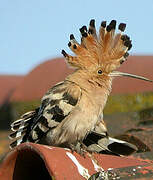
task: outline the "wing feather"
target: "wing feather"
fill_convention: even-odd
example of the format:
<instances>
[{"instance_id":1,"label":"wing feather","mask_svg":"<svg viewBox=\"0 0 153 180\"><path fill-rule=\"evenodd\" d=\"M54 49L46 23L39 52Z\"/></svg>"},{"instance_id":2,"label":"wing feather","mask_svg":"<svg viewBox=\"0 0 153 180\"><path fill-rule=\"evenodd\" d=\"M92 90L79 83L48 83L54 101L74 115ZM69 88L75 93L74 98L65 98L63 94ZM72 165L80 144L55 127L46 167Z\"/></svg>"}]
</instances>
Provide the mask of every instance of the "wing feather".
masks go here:
<instances>
[{"instance_id":1,"label":"wing feather","mask_svg":"<svg viewBox=\"0 0 153 180\"><path fill-rule=\"evenodd\" d=\"M137 147L134 145L125 141L110 137L107 132L106 126L103 120L101 120L100 123L97 124L94 130L89 133L85 138L83 142L85 146L86 146L88 151L100 153L103 153L117 155L125 155L127 156L131 154L136 151L137 151Z\"/></svg>"},{"instance_id":2,"label":"wing feather","mask_svg":"<svg viewBox=\"0 0 153 180\"><path fill-rule=\"evenodd\" d=\"M41 142L42 138L46 135L48 131L58 126L68 115L75 107L81 95L81 91L79 87L73 83L65 80L65 81L59 83L50 89L48 91L43 97L41 102L41 106L37 109L34 111L29 112L22 115L20 119L16 121L11 124L12 131L15 131L11 134L10 135L10 139L13 139L13 141L10 145L10 149L26 141L38 143Z\"/></svg>"},{"instance_id":3,"label":"wing feather","mask_svg":"<svg viewBox=\"0 0 153 180\"><path fill-rule=\"evenodd\" d=\"M46 93L42 99L42 104L41 109L43 109L42 113L41 111L41 116L42 116L39 120L35 125L31 132L31 138L36 140L34 141L36 141L42 138L42 136L47 134L48 131L58 126L69 114L75 107L77 104L78 100L79 100L81 95L81 91L79 87L73 83L71 82L64 81L64 82L59 83L52 88Z\"/></svg>"}]
</instances>

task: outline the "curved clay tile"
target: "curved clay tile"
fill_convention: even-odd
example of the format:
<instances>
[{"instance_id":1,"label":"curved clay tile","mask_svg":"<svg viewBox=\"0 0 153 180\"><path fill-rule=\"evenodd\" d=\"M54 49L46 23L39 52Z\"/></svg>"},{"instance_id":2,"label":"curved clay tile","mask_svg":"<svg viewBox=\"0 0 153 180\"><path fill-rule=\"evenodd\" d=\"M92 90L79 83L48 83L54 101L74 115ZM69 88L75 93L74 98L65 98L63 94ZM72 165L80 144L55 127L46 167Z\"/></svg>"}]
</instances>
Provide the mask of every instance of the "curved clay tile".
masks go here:
<instances>
[{"instance_id":1,"label":"curved clay tile","mask_svg":"<svg viewBox=\"0 0 153 180\"><path fill-rule=\"evenodd\" d=\"M123 72L126 72L138 75L143 76L152 80L153 80L153 56L130 56L127 61L123 64L119 70ZM115 78L113 82L113 90L112 92L116 94L119 93L131 93L144 92L148 92L153 91L153 83L148 82L136 79L129 78L125 77L117 77L119 78Z\"/></svg>"},{"instance_id":2,"label":"curved clay tile","mask_svg":"<svg viewBox=\"0 0 153 180\"><path fill-rule=\"evenodd\" d=\"M64 58L55 58L57 59L50 60L43 63L38 66L29 73L24 79L22 83L18 86L16 90L13 94L11 98L12 102L13 101L32 100L41 98L47 90L58 82L63 80L67 75L73 71L72 69L68 68L64 60ZM153 56L130 56L127 61L123 64L119 70L125 72L127 72L139 75L144 76L153 80L153 75L152 71L153 67ZM112 93L116 94L119 93L131 93L140 92L153 91L153 87L152 83L125 77L118 77L114 79L113 84L113 89Z\"/></svg>"},{"instance_id":3,"label":"curved clay tile","mask_svg":"<svg viewBox=\"0 0 153 180\"><path fill-rule=\"evenodd\" d=\"M149 174L153 172L153 169L151 165L151 161L144 162L143 160L139 160L135 158L122 157L109 155L99 154L94 154L91 158L91 156L87 154L83 157L76 153L72 153L71 151L67 149L48 146L30 143L25 143L18 146L8 154L1 165L0 170L0 180L13 180L42 179L49 180L53 179L60 180L83 180L87 179L101 170L101 179L131 179L129 178L135 179L140 178L146 177L144 178L150 177ZM94 178L90 179L93 180Z\"/></svg>"},{"instance_id":4,"label":"curved clay tile","mask_svg":"<svg viewBox=\"0 0 153 180\"><path fill-rule=\"evenodd\" d=\"M12 91L15 90L16 87L21 83L24 78L24 76L12 75L0 75L0 105L3 104L5 100L9 98L10 94L10 93L14 92Z\"/></svg>"},{"instance_id":5,"label":"curved clay tile","mask_svg":"<svg viewBox=\"0 0 153 180\"><path fill-rule=\"evenodd\" d=\"M16 90L13 94L11 98L12 101L20 101L27 100L25 101L31 100L40 99L48 89L54 85L58 82L64 80L64 79L69 73L73 71L72 69L68 69L66 64L63 58L59 58L51 60L50 60L43 63L39 65L35 68L27 75L22 83L18 86Z\"/></svg>"}]
</instances>

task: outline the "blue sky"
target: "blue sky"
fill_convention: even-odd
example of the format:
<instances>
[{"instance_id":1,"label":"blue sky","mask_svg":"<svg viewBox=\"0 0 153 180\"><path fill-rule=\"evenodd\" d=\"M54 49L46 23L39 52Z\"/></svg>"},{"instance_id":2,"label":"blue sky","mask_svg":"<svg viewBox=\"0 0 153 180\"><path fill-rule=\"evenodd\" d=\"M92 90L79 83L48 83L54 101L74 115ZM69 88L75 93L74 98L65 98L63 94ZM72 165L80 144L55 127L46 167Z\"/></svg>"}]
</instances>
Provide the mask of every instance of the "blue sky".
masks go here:
<instances>
[{"instance_id":1,"label":"blue sky","mask_svg":"<svg viewBox=\"0 0 153 180\"><path fill-rule=\"evenodd\" d=\"M153 0L142 1L138 0L130 0L126 1L120 0L108 0L110 1L96 0L92 1L88 0L48 0L1 0L0 3L0 74L25 74L27 73L38 64L48 59L61 56L60 52L63 49L70 52L67 46L70 34L73 33L76 38L80 38L79 28L83 25L87 25L92 17L96 20L96 26L99 27L101 21L105 20L109 21L115 18L118 22L123 22L127 23L126 33L131 37L133 43L133 47L131 51L131 54L153 55Z\"/></svg>"}]
</instances>

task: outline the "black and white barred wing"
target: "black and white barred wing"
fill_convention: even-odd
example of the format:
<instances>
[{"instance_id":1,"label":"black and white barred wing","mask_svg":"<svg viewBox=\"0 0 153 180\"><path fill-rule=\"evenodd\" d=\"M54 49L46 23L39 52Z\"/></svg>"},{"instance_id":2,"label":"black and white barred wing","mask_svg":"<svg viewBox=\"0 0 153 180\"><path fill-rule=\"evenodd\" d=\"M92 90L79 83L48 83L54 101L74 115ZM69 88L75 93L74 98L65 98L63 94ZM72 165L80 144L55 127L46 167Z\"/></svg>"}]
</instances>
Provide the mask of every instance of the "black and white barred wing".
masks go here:
<instances>
[{"instance_id":1,"label":"black and white barred wing","mask_svg":"<svg viewBox=\"0 0 153 180\"><path fill-rule=\"evenodd\" d=\"M135 152L137 151L137 147L134 145L128 142L114 138L110 137L107 132L107 131L104 127L105 123L104 125L103 119L101 122L97 124L94 130L90 132L86 138L85 138L83 142L85 146L86 146L88 151L93 152L109 154L117 155L119 156L121 155L126 156L130 155Z\"/></svg>"},{"instance_id":2,"label":"black and white barred wing","mask_svg":"<svg viewBox=\"0 0 153 180\"><path fill-rule=\"evenodd\" d=\"M27 141L28 134L30 133L31 127L34 122L34 121L37 117L37 116L39 109L38 107L38 109L26 113L21 116L20 119L19 119L15 121L11 124L11 131L13 131L9 136L9 137L12 141L12 144L11 142L10 147L11 149L20 144Z\"/></svg>"},{"instance_id":3,"label":"black and white barred wing","mask_svg":"<svg viewBox=\"0 0 153 180\"><path fill-rule=\"evenodd\" d=\"M10 133L10 139L13 139L13 141L10 145L11 149L12 148L24 142L44 143L43 140L48 131L57 127L60 122L62 122L75 107L80 98L81 94L81 91L79 87L73 83L71 82L66 81L59 83L52 88L46 93L42 99L41 107L34 111L27 113L22 116L20 120L13 122L11 126L11 130L14 131L11 135Z\"/></svg>"}]
</instances>

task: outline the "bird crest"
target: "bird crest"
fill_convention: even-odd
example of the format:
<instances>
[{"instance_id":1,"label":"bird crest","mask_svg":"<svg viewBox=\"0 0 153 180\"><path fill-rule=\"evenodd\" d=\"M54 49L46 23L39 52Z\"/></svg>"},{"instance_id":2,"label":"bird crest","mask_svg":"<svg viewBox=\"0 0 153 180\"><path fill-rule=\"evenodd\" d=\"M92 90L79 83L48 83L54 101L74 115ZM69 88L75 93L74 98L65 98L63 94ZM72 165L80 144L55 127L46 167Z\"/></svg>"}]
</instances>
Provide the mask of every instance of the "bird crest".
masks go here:
<instances>
[{"instance_id":1,"label":"bird crest","mask_svg":"<svg viewBox=\"0 0 153 180\"><path fill-rule=\"evenodd\" d=\"M109 73L115 70L125 61L128 56L129 55L127 51L131 49L132 46L131 41L129 37L123 33L126 27L126 24L122 23L120 23L118 27L119 31L118 33L115 32L116 26L116 22L117 21L113 20L107 25L106 26L106 21L102 21L98 34L96 31L95 25L95 21L96 20L92 19L89 24L89 28L87 30L87 26L83 26L80 30L81 34L81 43L78 43L75 38L73 34L70 35L70 40L68 44L68 45L72 51L73 51L76 56L72 56L67 54L63 49L62 53L70 65L76 68L87 69L93 68L94 66L98 66L102 68L102 69L105 73Z\"/></svg>"}]
</instances>

